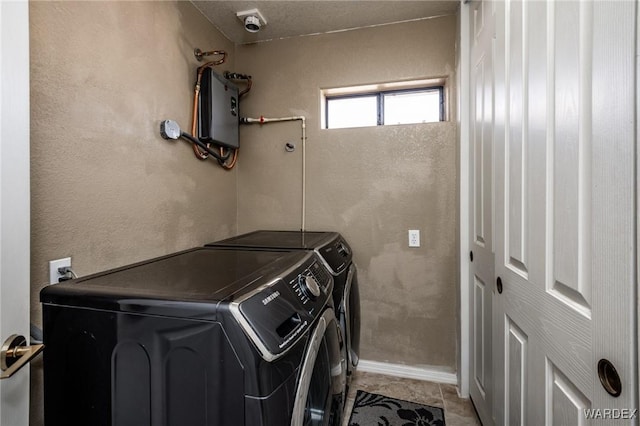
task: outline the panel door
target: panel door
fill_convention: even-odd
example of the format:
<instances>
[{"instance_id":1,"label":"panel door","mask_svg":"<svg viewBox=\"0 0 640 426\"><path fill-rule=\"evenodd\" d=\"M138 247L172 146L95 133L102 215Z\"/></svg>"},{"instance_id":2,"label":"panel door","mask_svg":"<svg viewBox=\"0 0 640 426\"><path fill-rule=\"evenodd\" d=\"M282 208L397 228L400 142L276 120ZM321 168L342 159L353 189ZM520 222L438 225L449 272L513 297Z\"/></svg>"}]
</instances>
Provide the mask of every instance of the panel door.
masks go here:
<instances>
[{"instance_id":1,"label":"panel door","mask_svg":"<svg viewBox=\"0 0 640 426\"><path fill-rule=\"evenodd\" d=\"M635 21L637 2L573 1L529 1L509 0L497 3L505 17L497 31L501 69L496 75L498 91L496 95L496 274L503 285L494 330L496 364L503 366L496 374L496 406L504 407L496 414L496 423L510 426L599 424L608 420L588 420L589 416L630 415L625 409L637 409L635 310L635 137ZM610 361L621 378L620 396L615 397L606 392L598 377L598 363L602 358ZM620 424L636 424L637 419L629 419Z\"/></svg>"},{"instance_id":2,"label":"panel door","mask_svg":"<svg viewBox=\"0 0 640 426\"><path fill-rule=\"evenodd\" d=\"M494 32L493 7L490 2L479 1L471 4L470 23L471 68L470 77L470 115L471 121L469 179L471 213L470 218L470 295L470 346L471 350L470 363L470 394L484 426L493 425L491 409L493 396L492 342L492 317L494 269L494 175L493 170L494 106L494 52Z\"/></svg>"},{"instance_id":3,"label":"panel door","mask_svg":"<svg viewBox=\"0 0 640 426\"><path fill-rule=\"evenodd\" d=\"M0 345L12 334L29 337L29 282L30 260L29 229L30 225L29 140L29 56L28 1L0 1L0 232ZM20 426L29 424L29 370L28 365L9 378L0 380L0 425Z\"/></svg>"}]
</instances>

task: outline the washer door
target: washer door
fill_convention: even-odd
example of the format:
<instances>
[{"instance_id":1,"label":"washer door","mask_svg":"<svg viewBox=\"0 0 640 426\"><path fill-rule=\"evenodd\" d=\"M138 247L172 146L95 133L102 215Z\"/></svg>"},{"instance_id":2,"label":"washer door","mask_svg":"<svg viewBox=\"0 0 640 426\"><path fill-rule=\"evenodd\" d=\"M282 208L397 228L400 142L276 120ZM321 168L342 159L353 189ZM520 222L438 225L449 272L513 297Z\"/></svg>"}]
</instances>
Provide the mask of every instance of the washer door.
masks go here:
<instances>
[{"instance_id":1,"label":"washer door","mask_svg":"<svg viewBox=\"0 0 640 426\"><path fill-rule=\"evenodd\" d=\"M299 377L292 417L291 426L339 426L342 419L346 374L345 366L346 362L341 356L338 326L333 308L327 309L320 318L310 340Z\"/></svg>"}]
</instances>

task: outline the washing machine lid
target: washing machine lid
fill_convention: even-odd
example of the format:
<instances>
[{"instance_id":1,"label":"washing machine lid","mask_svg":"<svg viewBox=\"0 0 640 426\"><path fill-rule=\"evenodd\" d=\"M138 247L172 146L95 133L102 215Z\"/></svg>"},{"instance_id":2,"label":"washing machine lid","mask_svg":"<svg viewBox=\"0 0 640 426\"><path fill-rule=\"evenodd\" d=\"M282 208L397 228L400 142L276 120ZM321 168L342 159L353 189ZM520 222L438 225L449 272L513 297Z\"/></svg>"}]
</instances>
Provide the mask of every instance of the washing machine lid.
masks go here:
<instances>
[{"instance_id":1,"label":"washing machine lid","mask_svg":"<svg viewBox=\"0 0 640 426\"><path fill-rule=\"evenodd\" d=\"M57 284L45 287L40 294L42 303L56 304L108 310L215 320L219 306L222 302L240 297L271 278L290 265L301 261L304 256L285 251L233 250L219 248L196 248Z\"/></svg>"},{"instance_id":2,"label":"washing machine lid","mask_svg":"<svg viewBox=\"0 0 640 426\"><path fill-rule=\"evenodd\" d=\"M291 231L259 230L216 242L207 244L207 246L226 247L234 247L301 250L315 250L321 257L327 268L335 275L344 271L352 261L352 255L351 248L343 237L337 232Z\"/></svg>"}]
</instances>

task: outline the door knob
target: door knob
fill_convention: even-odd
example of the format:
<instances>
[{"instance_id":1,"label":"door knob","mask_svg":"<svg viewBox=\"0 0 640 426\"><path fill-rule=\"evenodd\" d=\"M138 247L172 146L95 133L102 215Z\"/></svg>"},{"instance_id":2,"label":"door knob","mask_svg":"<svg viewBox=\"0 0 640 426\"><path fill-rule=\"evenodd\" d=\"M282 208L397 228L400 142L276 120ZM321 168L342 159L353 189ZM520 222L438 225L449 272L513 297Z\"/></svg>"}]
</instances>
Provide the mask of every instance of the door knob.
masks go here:
<instances>
[{"instance_id":1,"label":"door knob","mask_svg":"<svg viewBox=\"0 0 640 426\"><path fill-rule=\"evenodd\" d=\"M496 281L496 287L499 294L502 294L503 290L503 285L502 281L500 277L498 277Z\"/></svg>"},{"instance_id":2,"label":"door knob","mask_svg":"<svg viewBox=\"0 0 640 426\"><path fill-rule=\"evenodd\" d=\"M28 346L24 336L13 334L3 344L0 350L0 369L2 372L0 375L0 379L5 379L10 377L39 354L44 349L44 345L40 344Z\"/></svg>"}]
</instances>

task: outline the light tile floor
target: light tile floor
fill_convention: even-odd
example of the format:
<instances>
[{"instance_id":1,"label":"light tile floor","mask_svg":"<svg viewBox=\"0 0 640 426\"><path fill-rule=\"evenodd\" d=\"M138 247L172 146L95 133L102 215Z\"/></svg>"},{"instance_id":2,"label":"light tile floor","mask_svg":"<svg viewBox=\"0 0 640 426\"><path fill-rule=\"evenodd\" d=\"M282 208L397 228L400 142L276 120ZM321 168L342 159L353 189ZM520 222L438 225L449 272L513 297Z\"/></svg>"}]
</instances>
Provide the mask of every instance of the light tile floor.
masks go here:
<instances>
[{"instance_id":1,"label":"light tile floor","mask_svg":"<svg viewBox=\"0 0 640 426\"><path fill-rule=\"evenodd\" d=\"M345 418L342 426L348 426L348 423L356 393L358 389L403 400L444 408L446 426L481 426L470 400L459 398L455 385L437 383L411 379L401 378L366 372L356 372L351 384L350 390L346 400Z\"/></svg>"}]
</instances>

